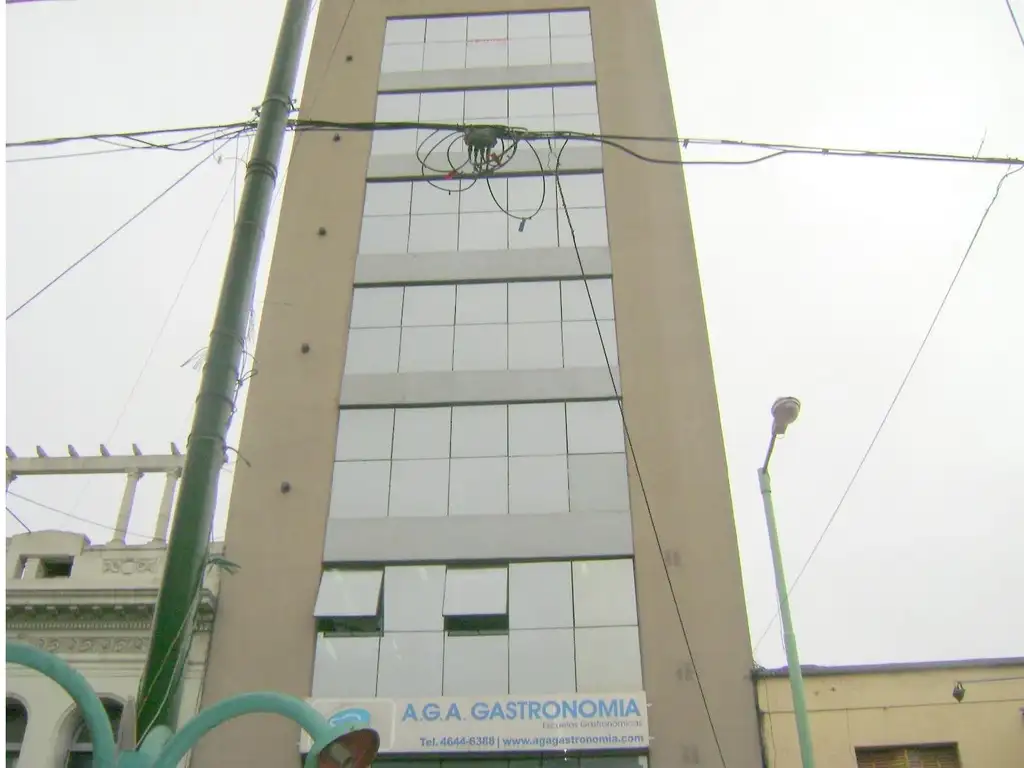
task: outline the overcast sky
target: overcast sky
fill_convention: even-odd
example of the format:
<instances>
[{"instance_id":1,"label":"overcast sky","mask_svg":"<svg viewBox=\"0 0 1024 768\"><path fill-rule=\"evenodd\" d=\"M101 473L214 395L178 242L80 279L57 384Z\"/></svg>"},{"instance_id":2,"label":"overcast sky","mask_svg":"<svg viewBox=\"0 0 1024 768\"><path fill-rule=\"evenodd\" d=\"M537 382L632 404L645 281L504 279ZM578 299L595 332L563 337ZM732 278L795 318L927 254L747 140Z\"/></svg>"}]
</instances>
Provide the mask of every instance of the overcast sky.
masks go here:
<instances>
[{"instance_id":1,"label":"overcast sky","mask_svg":"<svg viewBox=\"0 0 1024 768\"><path fill-rule=\"evenodd\" d=\"M686 172L719 390L753 640L757 642L776 609L771 564L755 469L764 457L774 397L800 396L805 410L772 459L777 514L790 581L804 564L886 412L1005 167L867 159L787 157L747 168L693 167ZM1024 270L1024 172L1007 180L913 374L851 492L792 597L803 663L829 664L1024 655L1020 543L1024 538L1024 321L1019 303ZM1024 50L1003 0L866 0L853 6L798 0L781 4L661 0L661 11L679 132L683 136L973 154L1024 156ZM230 234L243 146L230 146L39 300L7 323L7 444L25 456L39 443L53 456L71 443L84 455L103 442L122 453L135 441L148 453L184 445L200 374L185 362L205 346ZM191 0L141 4L127 0L84 0L7 7L7 140L245 120L261 97L283 4L281 0ZM133 152L72 159L11 163L52 150L7 152L7 304L9 312L198 160L199 153ZM60 528L86 532L96 544L109 539L122 486L120 481L21 478L10 490L96 524L86 524L9 495L6 503L33 529ZM150 535L161 481L143 480L132 529ZM777 626L755 650L765 667L785 664ZM7 535L22 530L8 514ZM1023 23L1024 1L1012 0Z\"/></svg>"}]
</instances>

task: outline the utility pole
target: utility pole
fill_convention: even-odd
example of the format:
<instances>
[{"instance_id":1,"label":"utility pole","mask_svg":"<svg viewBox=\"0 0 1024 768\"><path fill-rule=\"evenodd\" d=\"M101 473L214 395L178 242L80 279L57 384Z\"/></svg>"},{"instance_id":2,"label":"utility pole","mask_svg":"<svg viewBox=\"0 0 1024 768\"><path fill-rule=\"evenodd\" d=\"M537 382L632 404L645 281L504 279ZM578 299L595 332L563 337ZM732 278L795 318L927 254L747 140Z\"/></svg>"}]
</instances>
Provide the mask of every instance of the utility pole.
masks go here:
<instances>
[{"instance_id":1,"label":"utility pole","mask_svg":"<svg viewBox=\"0 0 1024 768\"><path fill-rule=\"evenodd\" d=\"M243 346L254 298L255 280L281 157L312 0L287 0L253 145L202 376L166 556L165 569L157 602L149 652L141 683L137 732L142 739L154 726L176 726L182 680L207 559L220 472L225 462L226 436L233 415L243 359Z\"/></svg>"}]
</instances>

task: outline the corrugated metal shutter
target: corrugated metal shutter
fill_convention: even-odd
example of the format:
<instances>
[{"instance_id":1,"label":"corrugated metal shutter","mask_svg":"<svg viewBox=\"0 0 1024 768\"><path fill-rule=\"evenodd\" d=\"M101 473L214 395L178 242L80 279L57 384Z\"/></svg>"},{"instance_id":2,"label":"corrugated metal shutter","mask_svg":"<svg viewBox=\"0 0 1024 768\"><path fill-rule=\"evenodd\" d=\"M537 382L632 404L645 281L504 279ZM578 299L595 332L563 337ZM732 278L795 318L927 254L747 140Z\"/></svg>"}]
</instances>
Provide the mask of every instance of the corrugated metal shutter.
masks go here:
<instances>
[{"instance_id":1,"label":"corrugated metal shutter","mask_svg":"<svg viewBox=\"0 0 1024 768\"><path fill-rule=\"evenodd\" d=\"M857 768L961 768L956 745L944 745L942 746L856 749Z\"/></svg>"}]
</instances>

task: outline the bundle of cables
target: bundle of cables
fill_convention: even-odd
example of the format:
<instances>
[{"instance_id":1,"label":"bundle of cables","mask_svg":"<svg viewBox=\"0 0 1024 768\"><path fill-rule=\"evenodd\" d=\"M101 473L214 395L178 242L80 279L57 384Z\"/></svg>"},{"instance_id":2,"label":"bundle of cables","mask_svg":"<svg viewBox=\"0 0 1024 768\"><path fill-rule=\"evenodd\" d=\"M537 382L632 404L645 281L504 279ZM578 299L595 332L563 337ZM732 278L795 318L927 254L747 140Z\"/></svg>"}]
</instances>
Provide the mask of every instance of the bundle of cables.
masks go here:
<instances>
[{"instance_id":1,"label":"bundle of cables","mask_svg":"<svg viewBox=\"0 0 1024 768\"><path fill-rule=\"evenodd\" d=\"M544 164L532 141L536 139L547 141L546 137L518 128L501 125L467 125L455 130L444 128L435 129L418 144L416 154L424 180L433 187L451 193L463 193L483 180L496 207L508 216L519 221L519 231L523 232L527 222L537 216L543 208L547 193L547 182ZM537 165L536 170L519 170L518 174L536 175L540 180L540 200L529 214L513 213L494 194L492 180L499 175L512 175L518 172L509 167L523 144L532 152Z\"/></svg>"}]
</instances>

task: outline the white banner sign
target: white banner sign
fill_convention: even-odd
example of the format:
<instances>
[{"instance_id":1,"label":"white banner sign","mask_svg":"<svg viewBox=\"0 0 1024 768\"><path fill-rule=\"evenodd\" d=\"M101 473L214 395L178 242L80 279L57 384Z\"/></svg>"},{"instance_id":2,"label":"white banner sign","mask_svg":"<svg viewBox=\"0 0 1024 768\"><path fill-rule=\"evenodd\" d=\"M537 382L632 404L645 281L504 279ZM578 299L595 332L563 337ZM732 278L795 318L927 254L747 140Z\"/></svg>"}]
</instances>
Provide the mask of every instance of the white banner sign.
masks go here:
<instances>
[{"instance_id":1,"label":"white banner sign","mask_svg":"<svg viewBox=\"0 0 1024 768\"><path fill-rule=\"evenodd\" d=\"M381 753L409 754L422 753L645 750L649 745L649 737L646 699L643 693L607 694L573 694L562 695L439 698L429 699L371 699L365 700L309 699L309 703L336 726L346 725L353 729L371 727L381 735ZM305 753L310 747L309 737L304 733L301 748Z\"/></svg>"}]
</instances>

